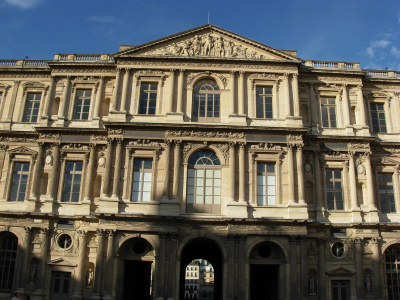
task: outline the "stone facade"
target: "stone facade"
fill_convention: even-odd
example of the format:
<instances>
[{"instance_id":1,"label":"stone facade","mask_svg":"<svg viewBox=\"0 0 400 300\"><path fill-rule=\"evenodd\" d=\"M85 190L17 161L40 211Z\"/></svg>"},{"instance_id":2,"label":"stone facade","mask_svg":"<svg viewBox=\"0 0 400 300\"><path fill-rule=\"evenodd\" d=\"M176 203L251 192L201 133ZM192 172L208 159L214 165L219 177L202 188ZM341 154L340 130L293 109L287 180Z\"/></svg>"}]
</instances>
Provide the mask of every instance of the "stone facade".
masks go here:
<instances>
[{"instance_id":1,"label":"stone facade","mask_svg":"<svg viewBox=\"0 0 400 300\"><path fill-rule=\"evenodd\" d=\"M186 265L194 259L207 259L215 270L214 299L397 299L399 284L396 255L400 254L400 190L399 177L400 155L400 72L361 70L359 63L304 61L296 56L296 51L277 50L212 25L206 25L138 46L122 46L116 54L56 54L53 60L0 60L0 266L0 299L9 299L11 292L17 291L34 299L184 299Z\"/></svg>"}]
</instances>

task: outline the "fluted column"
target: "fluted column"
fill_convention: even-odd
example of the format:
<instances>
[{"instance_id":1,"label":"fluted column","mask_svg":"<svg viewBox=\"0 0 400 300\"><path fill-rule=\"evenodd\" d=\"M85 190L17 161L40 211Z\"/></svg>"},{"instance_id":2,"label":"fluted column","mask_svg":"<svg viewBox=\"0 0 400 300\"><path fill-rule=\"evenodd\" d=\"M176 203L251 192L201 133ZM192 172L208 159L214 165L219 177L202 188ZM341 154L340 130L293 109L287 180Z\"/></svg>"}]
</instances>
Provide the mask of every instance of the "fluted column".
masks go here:
<instances>
[{"instance_id":1,"label":"fluted column","mask_svg":"<svg viewBox=\"0 0 400 300\"><path fill-rule=\"evenodd\" d=\"M50 231L46 228L42 228L40 232L41 239L40 258L40 263L39 270L38 274L39 274L37 282L37 285L41 292L45 291L45 287L46 279L45 281L46 275L47 260L48 254L48 247Z\"/></svg>"},{"instance_id":2,"label":"fluted column","mask_svg":"<svg viewBox=\"0 0 400 300\"><path fill-rule=\"evenodd\" d=\"M235 142L231 142L229 143L230 147L229 166L230 168L230 197L232 201L235 201L236 177L236 152L235 150L236 144Z\"/></svg>"},{"instance_id":3,"label":"fluted column","mask_svg":"<svg viewBox=\"0 0 400 300\"><path fill-rule=\"evenodd\" d=\"M42 114L42 119L48 119L51 114L49 112L50 104L53 96L55 84L55 76L51 76L51 80L49 90L47 95L45 104L44 109L43 116Z\"/></svg>"},{"instance_id":4,"label":"fluted column","mask_svg":"<svg viewBox=\"0 0 400 300\"><path fill-rule=\"evenodd\" d=\"M235 235L231 234L227 234L227 263L228 273L229 275L227 279L228 281L227 299L234 299L235 295L234 296L235 276L236 275L234 271L235 267L234 265L235 261L234 262L235 256Z\"/></svg>"},{"instance_id":5,"label":"fluted column","mask_svg":"<svg viewBox=\"0 0 400 300\"><path fill-rule=\"evenodd\" d=\"M122 95L120 111L122 112L126 112L126 105L128 94L128 90L130 75L130 69L126 68L125 70L123 87L122 88Z\"/></svg>"},{"instance_id":6,"label":"fluted column","mask_svg":"<svg viewBox=\"0 0 400 300\"><path fill-rule=\"evenodd\" d=\"M113 186L112 197L114 198L118 198L119 194L119 190L120 176L121 171L122 153L122 148L123 140L121 139L117 139L116 156L115 155L114 173Z\"/></svg>"},{"instance_id":7,"label":"fluted column","mask_svg":"<svg viewBox=\"0 0 400 300\"><path fill-rule=\"evenodd\" d=\"M301 295L302 299L307 299L308 295L308 280L307 259L307 236L301 236L299 242L300 240L300 275Z\"/></svg>"},{"instance_id":8,"label":"fluted column","mask_svg":"<svg viewBox=\"0 0 400 300\"><path fill-rule=\"evenodd\" d=\"M102 197L108 197L109 195L109 188L111 171L112 162L111 164L113 145L113 141L112 139L108 139L107 142L107 147L106 162L105 169L102 192Z\"/></svg>"},{"instance_id":9,"label":"fluted column","mask_svg":"<svg viewBox=\"0 0 400 300\"><path fill-rule=\"evenodd\" d=\"M69 92L70 90L71 79L70 76L67 76L66 80L65 78L65 84L63 93L63 97L62 102L59 108L58 117L58 119L66 119L65 112L67 105Z\"/></svg>"},{"instance_id":10,"label":"fluted column","mask_svg":"<svg viewBox=\"0 0 400 300\"><path fill-rule=\"evenodd\" d=\"M162 232L158 232L160 244L158 252L156 264L158 265L157 280L156 295L155 299L164 299L165 293L164 295L165 278L166 256L166 233Z\"/></svg>"},{"instance_id":11,"label":"fluted column","mask_svg":"<svg viewBox=\"0 0 400 300\"><path fill-rule=\"evenodd\" d=\"M102 291L102 278L103 272L104 252L104 237L105 233L104 230L102 230L98 229L97 231L98 241L96 259L95 273L94 286L94 292L93 290L94 295L100 295Z\"/></svg>"},{"instance_id":12,"label":"fluted column","mask_svg":"<svg viewBox=\"0 0 400 300\"><path fill-rule=\"evenodd\" d=\"M121 69L117 69L117 71L115 83L114 87L113 100L111 103L111 111L115 111L117 107L117 103L119 90L120 86L120 79L122 70Z\"/></svg>"},{"instance_id":13,"label":"fluted column","mask_svg":"<svg viewBox=\"0 0 400 300\"><path fill-rule=\"evenodd\" d=\"M10 104L5 121L7 122L11 122L12 120L13 115L14 111L14 107L15 105L19 87L21 82L20 80L16 80L15 82L14 80L14 85L12 91L10 102ZM3 99L3 100L5 104L5 99Z\"/></svg>"},{"instance_id":14,"label":"fluted column","mask_svg":"<svg viewBox=\"0 0 400 300\"><path fill-rule=\"evenodd\" d=\"M317 239L318 247L318 299L322 300L327 298L326 297L326 293L325 276L326 276L325 271L326 262L325 255L325 239L319 238Z\"/></svg>"},{"instance_id":15,"label":"fluted column","mask_svg":"<svg viewBox=\"0 0 400 300\"><path fill-rule=\"evenodd\" d=\"M173 112L174 97L175 93L175 69L171 69L170 72L171 82L170 93L170 97L169 108L168 112Z\"/></svg>"},{"instance_id":16,"label":"fluted column","mask_svg":"<svg viewBox=\"0 0 400 300\"><path fill-rule=\"evenodd\" d=\"M286 116L292 116L291 111L290 95L289 84L289 78L290 74L286 73L284 74L285 88L285 94L286 112Z\"/></svg>"},{"instance_id":17,"label":"fluted column","mask_svg":"<svg viewBox=\"0 0 400 300\"><path fill-rule=\"evenodd\" d=\"M78 261L76 275L76 286L74 294L71 299L82 299L83 295L83 291L85 283L86 278L85 273L86 252L87 244L86 246L87 236L87 232L82 230L77 230L78 236L78 242L79 246L78 253Z\"/></svg>"},{"instance_id":18,"label":"fluted column","mask_svg":"<svg viewBox=\"0 0 400 300\"><path fill-rule=\"evenodd\" d=\"M170 172L170 154L171 140L165 140L165 162L164 173L163 192L163 196L164 198L168 198L169 194L169 190Z\"/></svg>"},{"instance_id":19,"label":"fluted column","mask_svg":"<svg viewBox=\"0 0 400 300\"><path fill-rule=\"evenodd\" d=\"M184 74L185 70L184 69L180 69L178 81L178 87L177 104L177 111L178 113L182 113L183 92L183 90Z\"/></svg>"},{"instance_id":20,"label":"fluted column","mask_svg":"<svg viewBox=\"0 0 400 300\"><path fill-rule=\"evenodd\" d=\"M379 239L377 238L372 238L371 241L372 250L373 252L372 256L373 266L374 282L373 291L375 295L375 299L382 299L382 280L381 259L380 250Z\"/></svg>"},{"instance_id":21,"label":"fluted column","mask_svg":"<svg viewBox=\"0 0 400 300\"><path fill-rule=\"evenodd\" d=\"M345 127L346 127L350 126L351 122L350 121L349 99L348 97L347 86L345 83L343 86L342 105L343 111L344 123Z\"/></svg>"},{"instance_id":22,"label":"fluted column","mask_svg":"<svg viewBox=\"0 0 400 300\"><path fill-rule=\"evenodd\" d=\"M296 117L300 117L299 99L298 80L298 74L293 74L292 79L293 98L293 102L294 116Z\"/></svg>"},{"instance_id":23,"label":"fluted column","mask_svg":"<svg viewBox=\"0 0 400 300\"><path fill-rule=\"evenodd\" d=\"M109 230L108 233L107 251L106 256L106 268L107 272L105 274L104 287L104 292L109 299L113 299L112 291L113 293L112 284L113 276L114 254L114 250L115 230Z\"/></svg>"},{"instance_id":24,"label":"fluted column","mask_svg":"<svg viewBox=\"0 0 400 300\"><path fill-rule=\"evenodd\" d=\"M363 263L362 244L362 240L361 238L357 238L353 240L353 241L355 248L355 258L356 278L356 287L357 299L364 299L364 291L363 286L364 288L363 267Z\"/></svg>"},{"instance_id":25,"label":"fluted column","mask_svg":"<svg viewBox=\"0 0 400 300\"><path fill-rule=\"evenodd\" d=\"M96 96L94 112L94 116L93 119L99 119L100 117L100 106L103 95L104 86L105 78L106 77L102 76L100 77L100 81L98 89Z\"/></svg>"},{"instance_id":26,"label":"fluted column","mask_svg":"<svg viewBox=\"0 0 400 300\"><path fill-rule=\"evenodd\" d=\"M92 184L94 171L95 161L96 149L96 145L94 144L90 144L90 154L88 167L86 173L86 178L84 194L84 200L82 201L90 201L92 197L91 193L92 189L91 190Z\"/></svg>"},{"instance_id":27,"label":"fluted column","mask_svg":"<svg viewBox=\"0 0 400 300\"><path fill-rule=\"evenodd\" d=\"M41 173L41 169L43 157L43 147L44 143L42 142L38 142L37 144L39 149L38 150L34 172L34 175L32 181L31 197L29 197L35 200L38 194L37 189L38 191L38 182L40 182Z\"/></svg>"},{"instance_id":28,"label":"fluted column","mask_svg":"<svg viewBox=\"0 0 400 300\"><path fill-rule=\"evenodd\" d=\"M239 246L238 257L239 255L238 264L238 294L238 298L241 299L246 299L246 288L247 288L245 272L246 260L246 245L247 235L241 234L239 236L239 243L238 248Z\"/></svg>"},{"instance_id":29,"label":"fluted column","mask_svg":"<svg viewBox=\"0 0 400 300\"><path fill-rule=\"evenodd\" d=\"M230 115L235 115L235 71L230 71L231 77L231 89L230 98L231 96L230 105Z\"/></svg>"},{"instance_id":30,"label":"fluted column","mask_svg":"<svg viewBox=\"0 0 400 300\"><path fill-rule=\"evenodd\" d=\"M319 123L318 113L319 109L318 102L315 94L314 87L313 83L309 83L310 101L311 112L312 126L316 127Z\"/></svg>"},{"instance_id":31,"label":"fluted column","mask_svg":"<svg viewBox=\"0 0 400 300\"><path fill-rule=\"evenodd\" d=\"M54 143L52 148L53 162L53 166L49 180L47 191L48 198L49 198L54 201L56 199L57 195L57 187L58 181L57 181L59 173L59 167L60 161L59 157L60 153L60 148L59 150L60 144L58 143Z\"/></svg>"},{"instance_id":32,"label":"fluted column","mask_svg":"<svg viewBox=\"0 0 400 300\"><path fill-rule=\"evenodd\" d=\"M170 260L170 272L171 272L168 277L169 281L167 285L168 287L168 295L167 299L178 299L178 295L176 295L176 287L175 289L177 277L170 275L175 274L176 267L177 261L177 254L178 244L179 234L177 233L171 233L170 236L170 246L169 250Z\"/></svg>"},{"instance_id":33,"label":"fluted column","mask_svg":"<svg viewBox=\"0 0 400 300\"><path fill-rule=\"evenodd\" d=\"M303 157L303 145L298 144L297 147L297 171L298 191L298 200L300 204L305 204L304 191L304 176Z\"/></svg>"},{"instance_id":34,"label":"fluted column","mask_svg":"<svg viewBox=\"0 0 400 300\"><path fill-rule=\"evenodd\" d=\"M350 187L351 205L352 209L354 209L358 208L357 193L356 171L355 165L354 158L355 153L352 151L350 151L349 154L349 175Z\"/></svg>"},{"instance_id":35,"label":"fluted column","mask_svg":"<svg viewBox=\"0 0 400 300\"><path fill-rule=\"evenodd\" d=\"M321 176L320 162L319 157L319 153L318 151L314 151L314 162L315 182L315 187L316 203L318 208L320 209L323 207L324 207L321 190L322 187L321 182L322 177Z\"/></svg>"},{"instance_id":36,"label":"fluted column","mask_svg":"<svg viewBox=\"0 0 400 300\"><path fill-rule=\"evenodd\" d=\"M288 144L287 149L287 162L288 182L289 204L292 204L296 202L295 199L295 189L294 172L294 168L293 151L294 145L292 144Z\"/></svg>"},{"instance_id":37,"label":"fluted column","mask_svg":"<svg viewBox=\"0 0 400 300\"><path fill-rule=\"evenodd\" d=\"M27 278L29 271L29 266L30 246L31 236L32 232L32 228L30 227L25 227L25 232L23 242L23 253L22 257L23 257L21 266L22 266L21 270L18 271L21 272L19 288L20 290L24 291L27 282Z\"/></svg>"},{"instance_id":38,"label":"fluted column","mask_svg":"<svg viewBox=\"0 0 400 300\"><path fill-rule=\"evenodd\" d=\"M238 102L238 114L240 115L244 115L245 107L245 99L244 101L245 95L245 82L244 77L245 71L239 71L239 84L238 89L239 93Z\"/></svg>"},{"instance_id":39,"label":"fluted column","mask_svg":"<svg viewBox=\"0 0 400 300\"><path fill-rule=\"evenodd\" d=\"M175 140L174 157L173 184L173 198L177 199L178 197L179 181L180 159L181 145L181 141L179 140Z\"/></svg>"},{"instance_id":40,"label":"fluted column","mask_svg":"<svg viewBox=\"0 0 400 300\"><path fill-rule=\"evenodd\" d=\"M366 115L364 101L362 89L362 85L358 85L360 86L357 86L357 101L359 108L359 124L362 125L366 126Z\"/></svg>"},{"instance_id":41,"label":"fluted column","mask_svg":"<svg viewBox=\"0 0 400 300\"><path fill-rule=\"evenodd\" d=\"M240 141L239 146L239 202L244 202L246 201L245 196L245 189L246 181L245 183L246 177L246 171L245 164L246 166L245 157L245 151L246 143Z\"/></svg>"},{"instance_id":42,"label":"fluted column","mask_svg":"<svg viewBox=\"0 0 400 300\"><path fill-rule=\"evenodd\" d=\"M289 236L289 253L290 273L290 300L294 300L298 299L297 278L298 278L297 269L297 245L296 240L298 239L294 236Z\"/></svg>"},{"instance_id":43,"label":"fluted column","mask_svg":"<svg viewBox=\"0 0 400 300\"><path fill-rule=\"evenodd\" d=\"M365 165L367 181L367 192L368 202L370 209L375 210L376 210L376 205L374 199L375 199L375 195L374 182L372 168L370 157L371 153L365 153L364 158L365 156Z\"/></svg>"}]
</instances>

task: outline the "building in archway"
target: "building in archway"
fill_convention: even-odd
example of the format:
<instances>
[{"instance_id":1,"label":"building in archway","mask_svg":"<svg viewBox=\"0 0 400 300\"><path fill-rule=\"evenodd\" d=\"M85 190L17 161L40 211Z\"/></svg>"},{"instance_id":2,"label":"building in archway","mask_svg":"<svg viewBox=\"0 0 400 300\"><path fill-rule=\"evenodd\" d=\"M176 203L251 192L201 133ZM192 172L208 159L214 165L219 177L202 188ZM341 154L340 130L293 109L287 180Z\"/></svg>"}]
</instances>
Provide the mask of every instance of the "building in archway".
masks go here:
<instances>
[{"instance_id":1,"label":"building in archway","mask_svg":"<svg viewBox=\"0 0 400 300\"><path fill-rule=\"evenodd\" d=\"M122 46L115 54L56 54L53 60L0 60L0 299L9 299L12 291L30 295L33 300L64 299L185 299L185 269L193 259L206 259L214 268L213 299L398 299L400 295L398 265L400 231L400 191L399 176L400 154L400 71L363 70L358 63L303 60L294 51L278 50L212 25L205 25L138 46Z\"/></svg>"}]
</instances>

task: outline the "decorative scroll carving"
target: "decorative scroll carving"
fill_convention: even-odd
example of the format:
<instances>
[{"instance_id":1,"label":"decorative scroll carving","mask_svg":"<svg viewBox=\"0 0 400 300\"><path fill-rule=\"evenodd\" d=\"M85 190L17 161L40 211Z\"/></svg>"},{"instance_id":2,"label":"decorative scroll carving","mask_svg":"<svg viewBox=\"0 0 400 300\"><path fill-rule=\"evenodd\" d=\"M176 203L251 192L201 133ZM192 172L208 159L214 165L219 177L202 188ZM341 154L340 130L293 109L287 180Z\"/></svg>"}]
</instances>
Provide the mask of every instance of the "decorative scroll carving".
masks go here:
<instances>
[{"instance_id":1,"label":"decorative scroll carving","mask_svg":"<svg viewBox=\"0 0 400 300\"><path fill-rule=\"evenodd\" d=\"M139 140L129 142L129 145L132 146L149 146L158 147L161 145L157 142L154 142L147 139L148 140L142 139L137 139Z\"/></svg>"},{"instance_id":2,"label":"decorative scroll carving","mask_svg":"<svg viewBox=\"0 0 400 300\"><path fill-rule=\"evenodd\" d=\"M222 82L224 86L224 89L227 85L227 78L220 74L211 72L209 71L204 71L206 72L192 73L190 74L187 79L187 87L189 87L194 79L199 76L201 75L214 76L218 77Z\"/></svg>"},{"instance_id":3,"label":"decorative scroll carving","mask_svg":"<svg viewBox=\"0 0 400 300\"><path fill-rule=\"evenodd\" d=\"M282 150L283 148L281 146L273 144L274 143L260 143L256 145L251 145L251 149L256 149L273 150Z\"/></svg>"},{"instance_id":4,"label":"decorative scroll carving","mask_svg":"<svg viewBox=\"0 0 400 300\"><path fill-rule=\"evenodd\" d=\"M67 150L89 150L89 147L86 145L79 144L75 143L71 143L71 144L64 145L62 148L62 149Z\"/></svg>"},{"instance_id":5,"label":"decorative scroll carving","mask_svg":"<svg viewBox=\"0 0 400 300\"><path fill-rule=\"evenodd\" d=\"M215 144L214 146L221 152L225 159L225 161L229 161L229 144L227 143L223 144Z\"/></svg>"},{"instance_id":6,"label":"decorative scroll carving","mask_svg":"<svg viewBox=\"0 0 400 300\"><path fill-rule=\"evenodd\" d=\"M242 132L237 133L227 132L223 132L215 131L217 132L207 131L180 131L182 130L175 131L170 130L166 131L166 133L167 137L168 136L174 137L172 136L181 137L206 137L227 138L245 138L245 134Z\"/></svg>"},{"instance_id":7,"label":"decorative scroll carving","mask_svg":"<svg viewBox=\"0 0 400 300\"><path fill-rule=\"evenodd\" d=\"M59 134L48 134L40 133L39 136L40 139L60 139L61 137L61 135Z\"/></svg>"}]
</instances>

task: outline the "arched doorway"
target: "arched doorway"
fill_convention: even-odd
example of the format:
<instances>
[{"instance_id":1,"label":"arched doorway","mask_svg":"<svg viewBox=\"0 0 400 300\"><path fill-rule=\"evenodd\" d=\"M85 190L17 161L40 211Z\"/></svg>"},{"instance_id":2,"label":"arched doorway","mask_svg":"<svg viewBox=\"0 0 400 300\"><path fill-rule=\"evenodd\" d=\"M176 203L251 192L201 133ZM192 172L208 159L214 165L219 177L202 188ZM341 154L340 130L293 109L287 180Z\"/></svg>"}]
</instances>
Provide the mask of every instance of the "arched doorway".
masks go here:
<instances>
[{"instance_id":1,"label":"arched doorway","mask_svg":"<svg viewBox=\"0 0 400 300\"><path fill-rule=\"evenodd\" d=\"M0 266L1 264L0 273L0 289L3 291L12 291L15 289L14 282L14 278L15 276L17 255L18 239L14 234L7 232L2 232L0 235Z\"/></svg>"},{"instance_id":2,"label":"arched doorway","mask_svg":"<svg viewBox=\"0 0 400 300\"><path fill-rule=\"evenodd\" d=\"M397 244L390 246L386 249L384 253L385 263L386 276L387 290L387 299L391 300L400 299L400 244ZM373 282L373 280L370 281Z\"/></svg>"},{"instance_id":3,"label":"arched doorway","mask_svg":"<svg viewBox=\"0 0 400 300\"><path fill-rule=\"evenodd\" d=\"M213 294L211 299L218 300L222 300L222 277L223 257L220 249L216 242L210 239L204 238L199 238L189 242L184 248L181 255L180 271L179 298L181 300L185 300L185 295L186 283L185 279L187 271L187 268L199 262L199 268L201 264L208 266L212 265L212 273L200 275L201 284L206 281L205 277L213 276ZM200 290L199 299L202 299L202 290ZM205 269L207 273L211 269Z\"/></svg>"},{"instance_id":4,"label":"arched doorway","mask_svg":"<svg viewBox=\"0 0 400 300\"><path fill-rule=\"evenodd\" d=\"M135 237L124 242L120 249L121 261L121 278L118 284L121 292L119 299L128 300L148 300L152 299L153 290L152 290L154 262L155 254L152 245L146 240L139 237Z\"/></svg>"},{"instance_id":5,"label":"arched doorway","mask_svg":"<svg viewBox=\"0 0 400 300\"><path fill-rule=\"evenodd\" d=\"M285 277L285 270L284 266L285 262L285 255L281 247L275 243L269 241L265 241L256 245L252 250L249 257L250 265L250 300L270 300L285 299L284 290L286 288Z\"/></svg>"}]
</instances>

